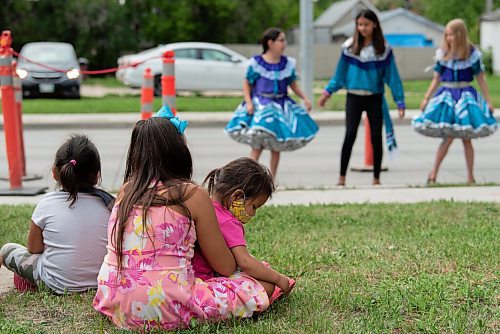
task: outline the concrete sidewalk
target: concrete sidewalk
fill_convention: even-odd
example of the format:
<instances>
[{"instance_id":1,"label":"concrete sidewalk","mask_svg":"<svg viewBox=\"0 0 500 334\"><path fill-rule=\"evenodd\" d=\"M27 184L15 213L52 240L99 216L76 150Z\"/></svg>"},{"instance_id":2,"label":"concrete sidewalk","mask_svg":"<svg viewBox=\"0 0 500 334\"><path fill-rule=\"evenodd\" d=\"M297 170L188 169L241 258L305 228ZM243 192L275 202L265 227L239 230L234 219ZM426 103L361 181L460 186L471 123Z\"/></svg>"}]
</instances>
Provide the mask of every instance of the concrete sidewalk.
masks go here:
<instances>
[{"instance_id":1,"label":"concrete sidewalk","mask_svg":"<svg viewBox=\"0 0 500 334\"><path fill-rule=\"evenodd\" d=\"M85 128L89 129L98 128L121 128L125 127L130 128L140 119L140 113L118 113L114 114L23 114L23 124L24 128ZM181 119L189 121L189 127L221 127L225 126L232 116L233 112L179 112L178 115ZM325 125L344 125L345 113L342 111L312 111L311 116L320 126ZM419 110L407 110L404 119L400 119L397 115L397 111L390 111L394 124L409 124L414 115L418 114ZM0 117L0 126L3 130L3 117ZM497 114L500 115L500 109Z\"/></svg>"},{"instance_id":2,"label":"concrete sidewalk","mask_svg":"<svg viewBox=\"0 0 500 334\"><path fill-rule=\"evenodd\" d=\"M318 204L379 203L409 203L426 202L440 200L471 202L500 202L500 186L485 186L421 187L387 186L382 186L350 187L340 187L317 189L278 189L273 195L272 199L266 204L271 205L305 205ZM35 205L43 195L35 196L0 196L0 205L17 205L30 204Z\"/></svg>"}]
</instances>

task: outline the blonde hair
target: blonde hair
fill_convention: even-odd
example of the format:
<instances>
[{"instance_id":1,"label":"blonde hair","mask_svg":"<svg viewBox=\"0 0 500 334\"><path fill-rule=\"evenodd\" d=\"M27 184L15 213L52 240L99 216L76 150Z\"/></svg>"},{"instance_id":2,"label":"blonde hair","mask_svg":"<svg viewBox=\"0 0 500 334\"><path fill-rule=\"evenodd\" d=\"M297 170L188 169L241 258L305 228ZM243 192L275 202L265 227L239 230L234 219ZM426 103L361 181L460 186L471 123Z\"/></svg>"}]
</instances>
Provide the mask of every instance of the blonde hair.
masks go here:
<instances>
[{"instance_id":1,"label":"blonde hair","mask_svg":"<svg viewBox=\"0 0 500 334\"><path fill-rule=\"evenodd\" d=\"M452 46L447 42L446 37L446 31L443 37L441 48L444 52L444 59L449 60L455 58L461 60L467 59L470 55L470 49L472 45L468 37L467 27L462 19L457 18L450 21L446 24L446 29L450 29L453 33L455 37L454 42Z\"/></svg>"}]
</instances>

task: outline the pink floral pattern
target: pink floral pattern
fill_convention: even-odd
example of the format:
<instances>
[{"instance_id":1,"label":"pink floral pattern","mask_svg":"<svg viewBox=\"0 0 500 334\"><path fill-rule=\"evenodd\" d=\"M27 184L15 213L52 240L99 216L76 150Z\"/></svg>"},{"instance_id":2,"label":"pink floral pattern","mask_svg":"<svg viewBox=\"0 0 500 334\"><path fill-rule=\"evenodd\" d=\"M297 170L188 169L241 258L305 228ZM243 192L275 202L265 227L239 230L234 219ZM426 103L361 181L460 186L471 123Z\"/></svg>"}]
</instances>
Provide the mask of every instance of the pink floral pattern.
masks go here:
<instances>
[{"instance_id":1,"label":"pink floral pattern","mask_svg":"<svg viewBox=\"0 0 500 334\"><path fill-rule=\"evenodd\" d=\"M116 219L117 205L113 208L108 227L108 251L98 277L98 289L93 304L95 309L109 317L119 327L129 329L139 328L147 330L155 328L166 329L175 329L188 327L192 319L203 321L216 321L234 316L241 317L249 317L255 312L264 311L269 305L269 300L263 287L256 280L241 272L236 273L230 277L217 277L204 281L195 277L191 262L194 252L196 237L195 229L189 219L165 207L151 207L144 227L142 221L142 212L140 208L135 208L129 217L123 240L124 264L122 273L117 273L117 262L111 234Z\"/></svg>"}]
</instances>

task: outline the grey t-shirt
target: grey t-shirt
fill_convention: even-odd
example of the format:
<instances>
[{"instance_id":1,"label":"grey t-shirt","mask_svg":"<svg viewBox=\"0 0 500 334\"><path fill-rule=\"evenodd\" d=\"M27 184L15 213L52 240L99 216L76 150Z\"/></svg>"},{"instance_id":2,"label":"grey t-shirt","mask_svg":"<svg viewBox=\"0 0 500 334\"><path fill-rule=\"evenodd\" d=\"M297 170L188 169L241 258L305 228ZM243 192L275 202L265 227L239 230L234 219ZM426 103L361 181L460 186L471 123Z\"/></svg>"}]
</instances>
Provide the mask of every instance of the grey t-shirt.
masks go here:
<instances>
[{"instance_id":1,"label":"grey t-shirt","mask_svg":"<svg viewBox=\"0 0 500 334\"><path fill-rule=\"evenodd\" d=\"M91 194L79 193L77 201L73 207L69 209L68 192L50 192L41 198L32 215L32 221L43 230L43 237L46 248L39 258L38 269L40 277L47 286L57 293L84 291L93 288L97 288L97 277L106 252L107 238L107 225L110 214L102 199Z\"/></svg>"}]
</instances>

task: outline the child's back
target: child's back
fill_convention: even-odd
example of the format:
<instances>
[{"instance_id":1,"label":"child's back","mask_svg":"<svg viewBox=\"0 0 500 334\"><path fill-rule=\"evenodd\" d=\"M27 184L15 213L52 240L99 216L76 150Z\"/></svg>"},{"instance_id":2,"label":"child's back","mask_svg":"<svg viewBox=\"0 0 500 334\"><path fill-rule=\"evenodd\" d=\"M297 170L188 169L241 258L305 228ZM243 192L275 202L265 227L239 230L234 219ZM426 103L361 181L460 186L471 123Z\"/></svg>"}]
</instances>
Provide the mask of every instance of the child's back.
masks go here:
<instances>
[{"instance_id":1,"label":"child's back","mask_svg":"<svg viewBox=\"0 0 500 334\"><path fill-rule=\"evenodd\" d=\"M101 198L90 193L78 193L78 200L71 209L67 200L69 193L62 191L48 193L43 196L33 213L32 218L33 223L43 230L43 239L46 247L39 259L39 269L40 277L48 287L58 293L86 290L97 286L97 274L106 252L107 236L107 223L110 213L104 202Z\"/></svg>"},{"instance_id":2,"label":"child's back","mask_svg":"<svg viewBox=\"0 0 500 334\"><path fill-rule=\"evenodd\" d=\"M229 249L239 246L246 246L246 241L244 237L244 228L241 222L240 222L226 209L218 201L213 201L215 211L221 232ZM198 249L195 253L192 261L195 272L195 277L205 280L210 278L215 277L215 273L202 254Z\"/></svg>"},{"instance_id":3,"label":"child's back","mask_svg":"<svg viewBox=\"0 0 500 334\"><path fill-rule=\"evenodd\" d=\"M5 244L0 251L0 265L4 264L10 270L17 274L15 282L23 282L15 286L46 286L56 293L77 292L97 287L97 275L106 251L107 239L106 229L110 213L109 207L114 198L106 192L95 187L100 178L100 156L94 144L85 135L73 135L57 150L52 170L52 174L62 190L45 194L34 210L26 247L12 243Z\"/></svg>"}]
</instances>

